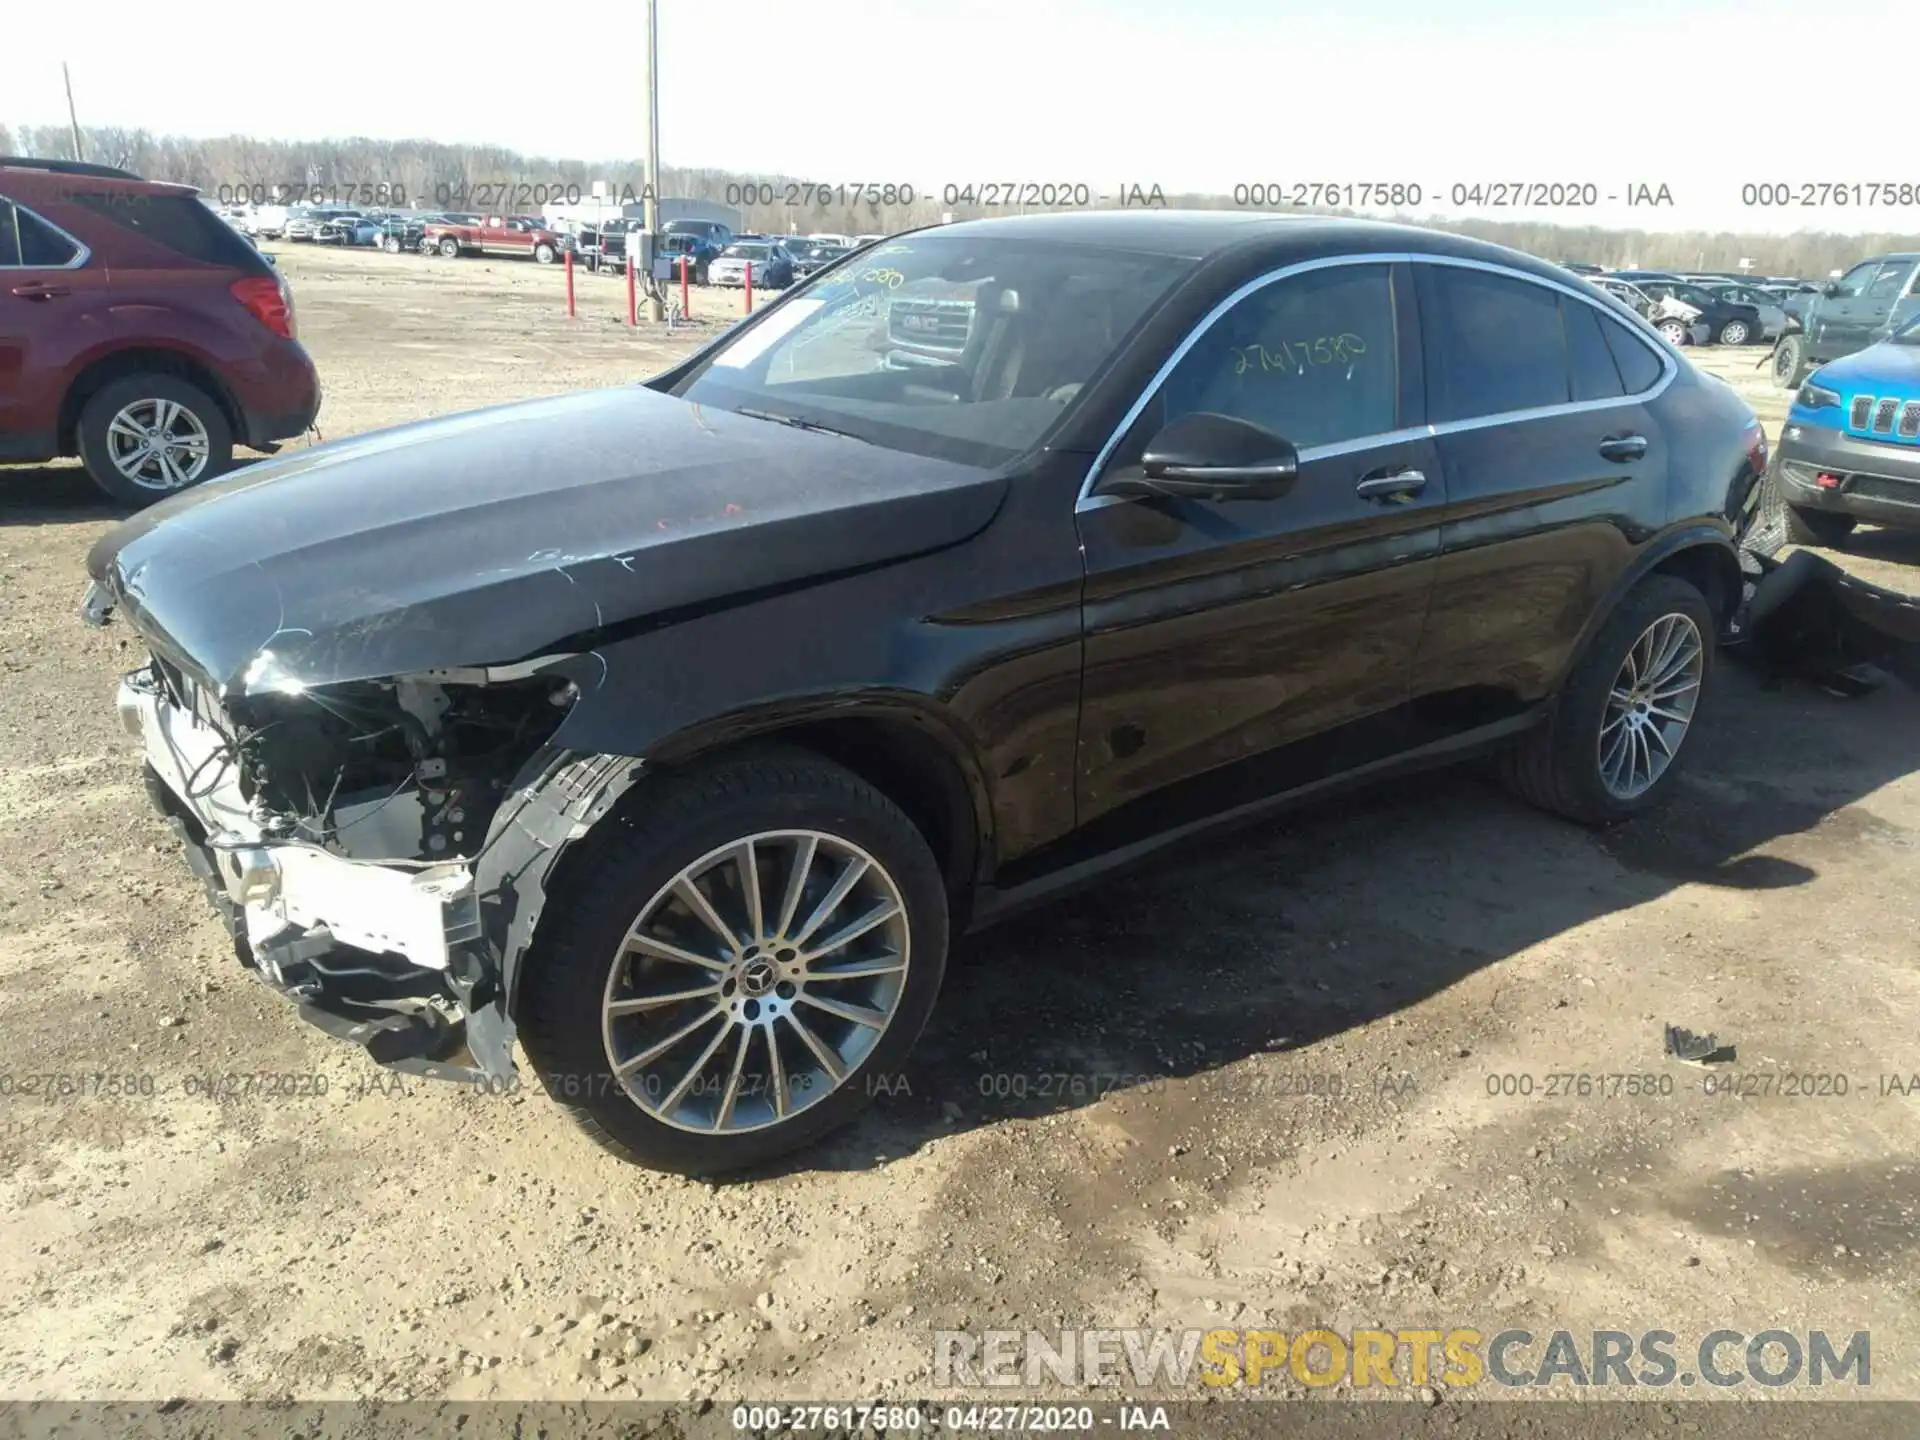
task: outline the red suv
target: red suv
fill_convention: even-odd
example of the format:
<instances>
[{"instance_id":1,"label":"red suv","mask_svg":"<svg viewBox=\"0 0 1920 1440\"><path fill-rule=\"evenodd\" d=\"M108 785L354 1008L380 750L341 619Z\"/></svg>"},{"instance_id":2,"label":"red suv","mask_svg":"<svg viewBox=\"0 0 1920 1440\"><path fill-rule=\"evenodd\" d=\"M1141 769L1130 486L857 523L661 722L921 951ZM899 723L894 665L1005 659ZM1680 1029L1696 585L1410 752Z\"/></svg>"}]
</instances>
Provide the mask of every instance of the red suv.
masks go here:
<instances>
[{"instance_id":1,"label":"red suv","mask_svg":"<svg viewBox=\"0 0 1920 1440\"><path fill-rule=\"evenodd\" d=\"M142 506L228 469L235 444L268 451L311 426L321 401L315 366L296 338L292 298L285 284L258 250L217 216L190 187L149 182L108 166L0 157L0 463L36 462L78 454L94 482L119 501Z\"/></svg>"}]
</instances>

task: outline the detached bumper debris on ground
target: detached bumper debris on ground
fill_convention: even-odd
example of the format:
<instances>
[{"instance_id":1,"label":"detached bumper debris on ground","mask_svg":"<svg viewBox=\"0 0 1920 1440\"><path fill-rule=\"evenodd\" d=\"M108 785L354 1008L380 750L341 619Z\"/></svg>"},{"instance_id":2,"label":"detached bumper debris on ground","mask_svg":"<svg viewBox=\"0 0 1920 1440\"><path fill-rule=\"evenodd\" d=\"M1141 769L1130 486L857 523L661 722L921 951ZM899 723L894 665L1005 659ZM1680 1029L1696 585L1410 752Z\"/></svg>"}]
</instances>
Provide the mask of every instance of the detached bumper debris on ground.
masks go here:
<instances>
[{"instance_id":1,"label":"detached bumper debris on ground","mask_svg":"<svg viewBox=\"0 0 1920 1440\"><path fill-rule=\"evenodd\" d=\"M1878 688L1891 673L1920 688L1920 598L1862 582L1815 552L1800 550L1781 561L1747 550L1750 593L1733 627L1728 653L1747 662L1773 682L1797 678L1841 695L1858 696Z\"/></svg>"}]
</instances>

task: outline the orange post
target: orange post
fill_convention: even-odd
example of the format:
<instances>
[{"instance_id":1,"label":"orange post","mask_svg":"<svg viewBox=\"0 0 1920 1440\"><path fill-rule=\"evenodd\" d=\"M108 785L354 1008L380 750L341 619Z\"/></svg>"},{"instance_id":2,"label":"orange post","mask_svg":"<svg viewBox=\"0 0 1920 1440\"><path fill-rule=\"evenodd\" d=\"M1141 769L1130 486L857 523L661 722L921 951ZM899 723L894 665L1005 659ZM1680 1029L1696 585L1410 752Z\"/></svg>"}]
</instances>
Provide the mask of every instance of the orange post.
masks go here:
<instances>
[{"instance_id":1,"label":"orange post","mask_svg":"<svg viewBox=\"0 0 1920 1440\"><path fill-rule=\"evenodd\" d=\"M564 260L566 295L566 310L568 318L575 318L576 312L574 269L574 257L572 249L568 248L564 253Z\"/></svg>"},{"instance_id":2,"label":"orange post","mask_svg":"<svg viewBox=\"0 0 1920 1440\"><path fill-rule=\"evenodd\" d=\"M635 254L635 236L629 232L627 239L626 268L628 311L628 324L637 328L638 321L637 300L637 260Z\"/></svg>"},{"instance_id":3,"label":"orange post","mask_svg":"<svg viewBox=\"0 0 1920 1440\"><path fill-rule=\"evenodd\" d=\"M745 304L746 313L751 314L753 306L752 299L753 295L752 288L752 261L747 261L744 268Z\"/></svg>"},{"instance_id":4,"label":"orange post","mask_svg":"<svg viewBox=\"0 0 1920 1440\"><path fill-rule=\"evenodd\" d=\"M680 262L682 293L682 312L683 318L690 318L689 271L690 255L683 253Z\"/></svg>"}]
</instances>

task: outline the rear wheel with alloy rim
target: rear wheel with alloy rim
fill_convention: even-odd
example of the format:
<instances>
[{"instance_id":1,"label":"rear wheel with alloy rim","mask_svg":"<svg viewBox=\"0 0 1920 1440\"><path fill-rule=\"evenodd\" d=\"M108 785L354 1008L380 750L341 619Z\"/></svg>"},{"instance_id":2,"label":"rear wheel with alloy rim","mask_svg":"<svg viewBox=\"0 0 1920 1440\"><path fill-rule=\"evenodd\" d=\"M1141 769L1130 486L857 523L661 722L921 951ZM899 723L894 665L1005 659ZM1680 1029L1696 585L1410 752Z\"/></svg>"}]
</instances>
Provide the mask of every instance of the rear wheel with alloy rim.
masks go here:
<instances>
[{"instance_id":1,"label":"rear wheel with alloy rim","mask_svg":"<svg viewBox=\"0 0 1920 1440\"><path fill-rule=\"evenodd\" d=\"M939 867L914 824L880 792L840 767L803 751L763 751L650 783L644 800L597 838L542 930L522 985L521 1034L543 1085L599 1140L624 1158L680 1173L710 1174L757 1163L805 1145L845 1122L867 1102L875 1077L895 1073L923 1027L939 988L947 943L946 902Z\"/></svg>"},{"instance_id":2,"label":"rear wheel with alloy rim","mask_svg":"<svg viewBox=\"0 0 1920 1440\"><path fill-rule=\"evenodd\" d=\"M217 475L230 466L233 443L231 428L218 404L198 386L168 374L139 374L111 382L93 395L82 408L78 428L79 449L88 474L101 489L126 504L144 506Z\"/></svg>"},{"instance_id":3,"label":"rear wheel with alloy rim","mask_svg":"<svg viewBox=\"0 0 1920 1440\"><path fill-rule=\"evenodd\" d=\"M1604 825L1624 820L1661 801L1669 793L1714 665L1716 626L1712 610L1698 589L1676 576L1656 573L1643 579L1618 606L1572 669L1547 721L1534 730L1506 758L1505 776L1511 786L1532 803L1587 824Z\"/></svg>"},{"instance_id":4,"label":"rear wheel with alloy rim","mask_svg":"<svg viewBox=\"0 0 1920 1440\"><path fill-rule=\"evenodd\" d=\"M1746 344L1750 337L1750 328L1744 321L1735 320L1725 323L1718 338L1719 343L1731 346L1738 346Z\"/></svg>"}]
</instances>

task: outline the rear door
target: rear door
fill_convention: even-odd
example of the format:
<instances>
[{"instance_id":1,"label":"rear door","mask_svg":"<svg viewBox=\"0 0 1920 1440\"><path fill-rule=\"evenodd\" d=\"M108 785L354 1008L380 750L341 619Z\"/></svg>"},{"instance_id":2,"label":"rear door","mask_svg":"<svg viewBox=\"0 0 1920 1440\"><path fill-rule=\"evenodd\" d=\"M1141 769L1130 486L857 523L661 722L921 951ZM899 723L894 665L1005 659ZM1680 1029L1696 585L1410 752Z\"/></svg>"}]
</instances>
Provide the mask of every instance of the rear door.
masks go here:
<instances>
[{"instance_id":1,"label":"rear door","mask_svg":"<svg viewBox=\"0 0 1920 1440\"><path fill-rule=\"evenodd\" d=\"M1272 276L1190 336L1178 361L1146 397L1096 479L1138 471L1143 448L1172 418L1211 411L1252 421L1294 442L1302 454L1297 479L1278 499L1086 498L1078 518L1087 571L1079 797L1082 823L1143 801L1153 828L1383 758L1404 743L1397 722L1431 585L1443 496L1432 442L1420 422L1419 354L1407 266L1345 260Z\"/></svg>"},{"instance_id":2,"label":"rear door","mask_svg":"<svg viewBox=\"0 0 1920 1440\"><path fill-rule=\"evenodd\" d=\"M58 449L58 417L67 386L93 352L111 345L113 329L107 274L79 240L25 206L0 193L0 460L50 458Z\"/></svg>"},{"instance_id":3,"label":"rear door","mask_svg":"<svg viewBox=\"0 0 1920 1440\"><path fill-rule=\"evenodd\" d=\"M1551 692L1588 617L1632 555L1650 515L1664 523L1669 445L1646 402L1671 380L1674 363L1598 301L1538 278L1475 263L1438 261L1417 265L1428 396L1448 501L1433 599L1414 674L1413 693L1421 715L1443 731L1462 730L1512 717Z\"/></svg>"}]
</instances>

